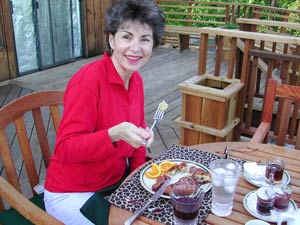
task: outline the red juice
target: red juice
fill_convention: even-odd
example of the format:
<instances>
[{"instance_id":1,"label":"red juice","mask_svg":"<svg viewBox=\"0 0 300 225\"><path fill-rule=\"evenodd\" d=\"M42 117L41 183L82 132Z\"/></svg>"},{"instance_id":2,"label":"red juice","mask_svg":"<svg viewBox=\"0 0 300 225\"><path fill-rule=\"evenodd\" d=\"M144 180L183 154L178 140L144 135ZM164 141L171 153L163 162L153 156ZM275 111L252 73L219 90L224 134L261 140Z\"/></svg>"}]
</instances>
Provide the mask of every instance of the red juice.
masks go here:
<instances>
[{"instance_id":1,"label":"red juice","mask_svg":"<svg viewBox=\"0 0 300 225\"><path fill-rule=\"evenodd\" d=\"M284 167L281 165L276 163L272 163L268 165L267 164L266 171L265 175L268 180L270 179L270 174L272 171L273 169L274 173L274 181L276 182L280 182L282 180L284 171Z\"/></svg>"},{"instance_id":2,"label":"red juice","mask_svg":"<svg viewBox=\"0 0 300 225\"><path fill-rule=\"evenodd\" d=\"M292 189L288 186L279 186L279 185L274 187L276 193L275 197L275 201L274 206L276 210L280 211L284 211L288 209L289 205L290 197L291 199Z\"/></svg>"},{"instance_id":3,"label":"red juice","mask_svg":"<svg viewBox=\"0 0 300 225\"><path fill-rule=\"evenodd\" d=\"M174 207L174 215L178 218L185 220L191 220L197 217L199 212L200 204L194 204L192 203L197 203L197 201L199 201L189 197L182 197L175 200L179 202L182 204L177 204L175 203L173 207Z\"/></svg>"},{"instance_id":4,"label":"red juice","mask_svg":"<svg viewBox=\"0 0 300 225\"><path fill-rule=\"evenodd\" d=\"M257 203L256 208L257 212L263 215L270 215L272 210L274 206L275 194L272 188L268 187L262 187L257 190Z\"/></svg>"}]
</instances>

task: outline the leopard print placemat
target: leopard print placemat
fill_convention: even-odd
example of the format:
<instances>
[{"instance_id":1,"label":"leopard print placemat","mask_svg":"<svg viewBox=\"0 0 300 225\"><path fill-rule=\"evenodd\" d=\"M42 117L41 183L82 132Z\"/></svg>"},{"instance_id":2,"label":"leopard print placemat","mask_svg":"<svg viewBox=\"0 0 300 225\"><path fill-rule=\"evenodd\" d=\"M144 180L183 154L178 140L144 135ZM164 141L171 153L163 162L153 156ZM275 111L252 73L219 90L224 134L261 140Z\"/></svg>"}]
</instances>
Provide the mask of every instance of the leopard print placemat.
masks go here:
<instances>
[{"instance_id":1,"label":"leopard print placemat","mask_svg":"<svg viewBox=\"0 0 300 225\"><path fill-rule=\"evenodd\" d=\"M110 203L115 205L120 208L128 210L134 212L142 206L133 202L136 201L143 202L149 199L153 195L143 187L140 182L140 172L137 172L131 179L126 182L111 195L108 199ZM216 154L175 145L172 145L167 151L161 154L154 159L154 162L156 162L168 159L179 159L190 160L201 164L209 168L209 163L214 160L223 158L221 156ZM171 225L172 223L173 212L172 211L171 200L164 198L159 198L158 200L152 203L149 207L159 207L163 211L158 214L151 213L146 210L141 214L150 219L166 224ZM210 212L211 210L211 190L206 192L199 215L199 224L201 224ZM152 163L150 162L145 165L144 168ZM142 168L140 171L144 170Z\"/></svg>"}]
</instances>

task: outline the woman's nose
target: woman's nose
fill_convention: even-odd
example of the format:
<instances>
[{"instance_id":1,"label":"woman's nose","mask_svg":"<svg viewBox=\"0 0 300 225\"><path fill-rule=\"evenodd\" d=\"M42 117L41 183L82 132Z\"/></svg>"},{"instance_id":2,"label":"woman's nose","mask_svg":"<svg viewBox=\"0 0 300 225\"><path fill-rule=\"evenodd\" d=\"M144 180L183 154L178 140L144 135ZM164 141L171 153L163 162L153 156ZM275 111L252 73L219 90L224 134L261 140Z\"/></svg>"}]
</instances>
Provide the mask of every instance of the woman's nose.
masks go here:
<instances>
[{"instance_id":1,"label":"woman's nose","mask_svg":"<svg viewBox=\"0 0 300 225\"><path fill-rule=\"evenodd\" d=\"M139 51L141 48L140 42L137 40L133 40L131 44L131 49L134 51Z\"/></svg>"}]
</instances>

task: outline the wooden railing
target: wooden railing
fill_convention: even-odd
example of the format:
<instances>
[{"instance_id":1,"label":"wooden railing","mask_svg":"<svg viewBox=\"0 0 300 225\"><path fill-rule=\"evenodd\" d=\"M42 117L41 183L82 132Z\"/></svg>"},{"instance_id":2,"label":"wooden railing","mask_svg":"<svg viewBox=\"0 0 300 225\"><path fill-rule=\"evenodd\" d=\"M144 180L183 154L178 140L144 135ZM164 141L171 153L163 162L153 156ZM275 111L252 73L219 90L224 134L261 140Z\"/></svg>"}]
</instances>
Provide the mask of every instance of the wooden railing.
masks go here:
<instances>
[{"instance_id":1,"label":"wooden railing","mask_svg":"<svg viewBox=\"0 0 300 225\"><path fill-rule=\"evenodd\" d=\"M259 108L259 112L263 104L263 96L266 89L268 79L272 77L283 83L294 78L288 72L289 68L293 67L293 75L299 74L299 70L300 56L299 52L300 46L300 38L298 37L270 34L234 30L229 30L218 28L198 28L201 35L199 51L198 73L199 77L203 75L207 76L224 77L227 79L239 79L243 84L243 88L239 91L236 110L236 116L241 119L239 125L235 128L234 135L234 139L238 140L241 134L250 136L254 133L257 126L255 125L254 112ZM296 53L290 51L274 52L264 49L257 49L254 42L262 42L271 44L276 43L285 46L295 46L297 50ZM212 36L216 40L215 65L210 64L208 68L208 55L212 50L209 46L209 41ZM227 62L222 61L222 54L224 50L224 41L229 38L229 48L230 54ZM280 62L281 70L274 72L275 61ZM260 86L257 87L258 71L262 72L259 80ZM256 123L260 121L260 117L256 117ZM260 104L255 105L258 101Z\"/></svg>"},{"instance_id":2,"label":"wooden railing","mask_svg":"<svg viewBox=\"0 0 300 225\"><path fill-rule=\"evenodd\" d=\"M192 46L198 47L198 44L190 41L190 37L198 39L201 36L197 29L199 27L223 27L230 28L237 23L237 18L251 18L274 21L293 23L300 23L300 10L291 10L274 7L264 6L252 4L233 3L223 2L212 2L192 0L156 0L163 10L166 18L167 24L163 41L163 43L179 46L181 51ZM281 28L276 27L282 33L291 33L291 29ZM297 36L300 33L296 33Z\"/></svg>"}]
</instances>

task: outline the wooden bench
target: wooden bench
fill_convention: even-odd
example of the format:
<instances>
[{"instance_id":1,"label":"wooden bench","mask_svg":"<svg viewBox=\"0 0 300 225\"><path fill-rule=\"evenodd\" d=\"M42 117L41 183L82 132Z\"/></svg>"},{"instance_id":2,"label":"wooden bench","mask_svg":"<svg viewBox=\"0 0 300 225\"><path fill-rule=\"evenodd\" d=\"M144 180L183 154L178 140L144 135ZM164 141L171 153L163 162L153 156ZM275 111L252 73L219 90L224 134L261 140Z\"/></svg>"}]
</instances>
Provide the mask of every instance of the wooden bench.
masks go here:
<instances>
[{"instance_id":1,"label":"wooden bench","mask_svg":"<svg viewBox=\"0 0 300 225\"><path fill-rule=\"evenodd\" d=\"M259 31L265 33L269 33L278 34L278 32L282 34L289 34L292 30L300 32L300 23L293 22L279 21L270 20L243 18L239 18L237 19L236 20L237 24L241 24L240 25L243 29L241 30L255 31L255 32ZM271 29L274 28L276 29Z\"/></svg>"},{"instance_id":2,"label":"wooden bench","mask_svg":"<svg viewBox=\"0 0 300 225\"><path fill-rule=\"evenodd\" d=\"M216 2L207 2L192 0L157 0L158 5L163 9L166 19L167 23L163 40L163 43L168 43L179 46L179 50L182 51L189 48L191 45L195 45L199 46L197 40L200 36L199 27L208 26L216 27L223 26L231 22L231 16L234 12L234 3ZM190 36L196 39L196 44L190 43Z\"/></svg>"}]
</instances>

